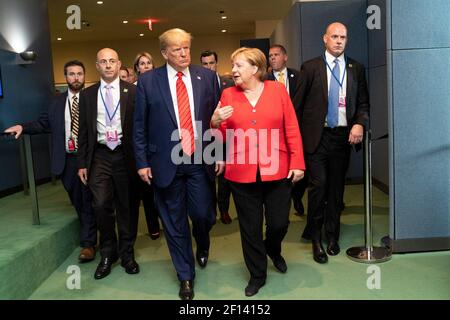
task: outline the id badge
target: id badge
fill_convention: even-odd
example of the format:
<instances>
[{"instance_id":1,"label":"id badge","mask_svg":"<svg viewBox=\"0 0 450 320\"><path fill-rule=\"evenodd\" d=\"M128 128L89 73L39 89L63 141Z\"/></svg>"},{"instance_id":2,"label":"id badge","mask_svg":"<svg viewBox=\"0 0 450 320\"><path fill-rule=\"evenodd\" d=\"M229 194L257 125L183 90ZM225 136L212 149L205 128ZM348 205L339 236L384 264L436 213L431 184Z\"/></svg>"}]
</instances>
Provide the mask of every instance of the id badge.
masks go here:
<instances>
[{"instance_id":1,"label":"id badge","mask_svg":"<svg viewBox=\"0 0 450 320\"><path fill-rule=\"evenodd\" d=\"M118 140L118 135L117 130L111 127L106 127L106 140L109 142L117 142Z\"/></svg>"},{"instance_id":2,"label":"id badge","mask_svg":"<svg viewBox=\"0 0 450 320\"><path fill-rule=\"evenodd\" d=\"M339 108L346 108L346 97L344 95L340 95L339 98Z\"/></svg>"},{"instance_id":3,"label":"id badge","mask_svg":"<svg viewBox=\"0 0 450 320\"><path fill-rule=\"evenodd\" d=\"M68 152L71 153L72 153L76 152L75 141L73 138L69 138L67 142Z\"/></svg>"}]
</instances>

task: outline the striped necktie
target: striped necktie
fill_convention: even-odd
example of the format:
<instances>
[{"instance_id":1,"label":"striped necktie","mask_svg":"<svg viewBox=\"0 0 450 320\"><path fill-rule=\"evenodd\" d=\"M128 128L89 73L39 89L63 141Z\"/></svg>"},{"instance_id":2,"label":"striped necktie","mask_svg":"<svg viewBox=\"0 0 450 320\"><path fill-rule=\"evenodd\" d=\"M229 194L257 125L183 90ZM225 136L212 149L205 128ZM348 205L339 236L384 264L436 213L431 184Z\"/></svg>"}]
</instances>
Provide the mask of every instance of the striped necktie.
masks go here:
<instances>
[{"instance_id":1,"label":"striped necktie","mask_svg":"<svg viewBox=\"0 0 450 320\"><path fill-rule=\"evenodd\" d=\"M193 127L188 93L185 85L182 79L183 73L178 71L177 76L178 78L176 82L176 90L178 109L179 119L180 123L181 139L182 150L186 155L190 156L194 153L195 149L195 144Z\"/></svg>"},{"instance_id":2,"label":"striped necktie","mask_svg":"<svg viewBox=\"0 0 450 320\"><path fill-rule=\"evenodd\" d=\"M76 95L75 94L72 98L71 111L71 128L72 138L74 139L75 143L75 149L79 148L78 147L78 143L79 123L79 108L78 99Z\"/></svg>"}]
</instances>

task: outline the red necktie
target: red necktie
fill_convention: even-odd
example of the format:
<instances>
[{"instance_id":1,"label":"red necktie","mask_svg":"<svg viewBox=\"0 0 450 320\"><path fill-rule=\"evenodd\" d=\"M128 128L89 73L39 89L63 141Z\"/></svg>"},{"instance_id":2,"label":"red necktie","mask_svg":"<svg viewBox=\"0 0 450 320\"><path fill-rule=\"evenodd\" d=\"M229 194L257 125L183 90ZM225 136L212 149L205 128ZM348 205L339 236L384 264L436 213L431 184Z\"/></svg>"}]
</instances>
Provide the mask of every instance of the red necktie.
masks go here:
<instances>
[{"instance_id":1,"label":"red necktie","mask_svg":"<svg viewBox=\"0 0 450 320\"><path fill-rule=\"evenodd\" d=\"M176 84L176 88L178 108L179 117L181 134L181 142L183 151L186 155L190 156L194 153L195 149L195 144L193 127L192 122L191 113L188 94L186 87L182 79L183 73L178 71L177 76L178 78Z\"/></svg>"}]
</instances>

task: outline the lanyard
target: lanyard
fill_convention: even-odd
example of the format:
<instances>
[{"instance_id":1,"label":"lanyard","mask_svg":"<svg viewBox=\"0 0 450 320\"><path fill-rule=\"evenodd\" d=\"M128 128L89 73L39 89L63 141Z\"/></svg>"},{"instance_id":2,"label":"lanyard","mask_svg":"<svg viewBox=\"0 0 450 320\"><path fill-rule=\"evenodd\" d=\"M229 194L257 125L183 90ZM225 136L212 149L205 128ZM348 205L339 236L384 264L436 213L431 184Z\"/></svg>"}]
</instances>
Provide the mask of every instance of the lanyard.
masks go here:
<instances>
[{"instance_id":1,"label":"lanyard","mask_svg":"<svg viewBox=\"0 0 450 320\"><path fill-rule=\"evenodd\" d=\"M324 60L327 66L331 73L331 74L335 79L338 83L341 89L343 89L344 80L346 75L346 67L347 61L346 57L344 58L345 62L345 66L343 76L341 81L337 78L327 61L325 56L324 55Z\"/></svg>"},{"instance_id":2,"label":"lanyard","mask_svg":"<svg viewBox=\"0 0 450 320\"><path fill-rule=\"evenodd\" d=\"M120 98L119 101L116 107L115 108L114 112L112 116L110 116L108 109L104 100L101 88L100 89L100 93L102 100L105 109L110 122L114 119L115 115L116 114L118 109L120 105Z\"/></svg>"}]
</instances>

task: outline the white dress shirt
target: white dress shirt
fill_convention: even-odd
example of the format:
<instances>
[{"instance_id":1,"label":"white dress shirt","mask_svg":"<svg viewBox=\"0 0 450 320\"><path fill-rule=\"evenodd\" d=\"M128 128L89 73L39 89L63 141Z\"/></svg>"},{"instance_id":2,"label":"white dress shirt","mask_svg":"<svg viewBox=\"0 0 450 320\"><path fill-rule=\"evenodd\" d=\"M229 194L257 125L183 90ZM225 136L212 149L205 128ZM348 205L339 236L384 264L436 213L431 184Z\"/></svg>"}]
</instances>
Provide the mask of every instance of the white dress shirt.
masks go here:
<instances>
[{"instance_id":1,"label":"white dress shirt","mask_svg":"<svg viewBox=\"0 0 450 320\"><path fill-rule=\"evenodd\" d=\"M97 141L102 144L106 144L106 107L103 101L103 99L106 99L106 90L105 86L108 85L103 79L101 79L98 93L97 104ZM112 86L111 93L112 91L113 101L114 107L118 106L117 112L114 117L115 128L117 131L120 145L123 134L122 134L120 106L119 102L120 100L120 81L119 77L110 83L108 83ZM104 96L102 100L102 95Z\"/></svg>"},{"instance_id":2,"label":"white dress shirt","mask_svg":"<svg viewBox=\"0 0 450 320\"><path fill-rule=\"evenodd\" d=\"M340 87L340 95L346 97L347 81L347 71L344 78L344 70L346 70L346 64L344 54L338 57L340 73L340 77L339 81L342 82L342 87ZM327 88L328 86L327 92L329 92L330 86L331 77L332 77L331 71L335 67L335 62L334 62L336 58L327 51L325 53L326 60L329 66L330 67L326 66L327 72ZM339 107L338 118L338 126L347 126L346 109Z\"/></svg>"},{"instance_id":3,"label":"white dress shirt","mask_svg":"<svg viewBox=\"0 0 450 320\"><path fill-rule=\"evenodd\" d=\"M179 132L181 132L179 116L178 109L177 95L176 88L176 83L178 78L177 74L178 72L169 64L167 64L167 71L170 89L171 94L178 128ZM188 94L192 123L194 131L194 136L197 140L197 129L195 125L195 112L194 105L193 90L190 72L188 67L186 69L182 71L183 75L182 79L186 87Z\"/></svg>"},{"instance_id":4,"label":"white dress shirt","mask_svg":"<svg viewBox=\"0 0 450 320\"><path fill-rule=\"evenodd\" d=\"M68 140L71 136L71 113L70 109L72 105L73 101L73 97L76 96L79 103L79 93L74 94L69 88L68 91L68 95L66 100L64 116L65 120L65 148L66 152L69 152L68 147Z\"/></svg>"},{"instance_id":5,"label":"white dress shirt","mask_svg":"<svg viewBox=\"0 0 450 320\"><path fill-rule=\"evenodd\" d=\"M279 71L273 71L274 75L278 82L279 80L280 82L280 73L283 72L284 81L285 81L286 90L290 93L289 90L289 82L288 71L286 67L285 68Z\"/></svg>"}]
</instances>

